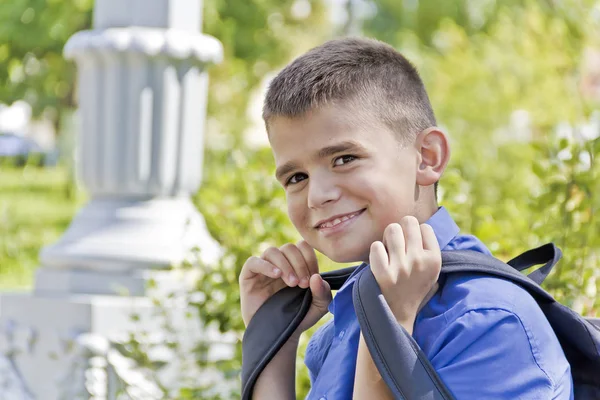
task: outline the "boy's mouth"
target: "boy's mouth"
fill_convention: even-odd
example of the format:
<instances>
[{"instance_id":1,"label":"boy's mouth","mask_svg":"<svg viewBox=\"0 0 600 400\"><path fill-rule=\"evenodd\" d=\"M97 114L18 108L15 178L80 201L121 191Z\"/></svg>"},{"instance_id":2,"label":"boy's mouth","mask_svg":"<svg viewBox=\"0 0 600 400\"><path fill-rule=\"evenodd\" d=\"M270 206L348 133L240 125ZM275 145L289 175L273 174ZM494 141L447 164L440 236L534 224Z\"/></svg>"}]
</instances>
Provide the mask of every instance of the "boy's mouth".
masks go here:
<instances>
[{"instance_id":1,"label":"boy's mouth","mask_svg":"<svg viewBox=\"0 0 600 400\"><path fill-rule=\"evenodd\" d=\"M319 221L314 227L316 229L325 229L332 228L344 222L356 217L367 209L363 209L349 213L336 215L328 219Z\"/></svg>"}]
</instances>

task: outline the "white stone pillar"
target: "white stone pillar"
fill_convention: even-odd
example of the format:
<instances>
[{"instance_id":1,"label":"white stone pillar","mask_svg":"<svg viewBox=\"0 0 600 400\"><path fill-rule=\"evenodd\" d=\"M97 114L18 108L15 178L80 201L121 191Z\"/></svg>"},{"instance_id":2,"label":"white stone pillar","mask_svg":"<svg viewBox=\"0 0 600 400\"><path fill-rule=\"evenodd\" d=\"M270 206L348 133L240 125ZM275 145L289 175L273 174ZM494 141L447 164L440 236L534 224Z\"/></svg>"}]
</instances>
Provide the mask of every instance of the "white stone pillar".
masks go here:
<instances>
[{"instance_id":1,"label":"white stone pillar","mask_svg":"<svg viewBox=\"0 0 600 400\"><path fill-rule=\"evenodd\" d=\"M76 33L65 46L65 56L75 59L79 69L79 98L81 123L78 158L80 179L93 198L81 211L60 241L41 252L44 278L35 285L38 291L79 290L73 282L65 282L58 271L71 269L123 273L143 268L163 268L183 259L190 248L197 246L209 260L217 254L216 245L207 233L203 219L190 202L190 195L198 190L202 175L203 141L208 83L205 66L220 61L222 54L221 44L215 39L199 33L200 0L98 0L95 9L96 30Z\"/></svg>"},{"instance_id":2,"label":"white stone pillar","mask_svg":"<svg viewBox=\"0 0 600 400\"><path fill-rule=\"evenodd\" d=\"M203 261L214 262L220 254L218 246L208 233L203 219L191 202L190 195L198 190L202 177L203 142L208 84L206 66L221 61L222 47L216 39L200 33L202 0L96 0L94 12L94 30L76 33L67 43L63 53L77 63L80 125L77 172L91 199L76 216L68 229L58 242L44 249L40 254L41 266L36 275L35 288L33 295L3 295L0 299L0 349L7 357L0 360L18 379L12 386L37 399L57 399L69 377L65 375L73 365L73 357L62 356L68 343L76 341L81 333L108 337L139 328L129 317L133 312L150 317L152 306L146 295L146 283L151 278L164 288L183 284L167 268L184 260L192 248L198 248Z\"/></svg>"}]
</instances>

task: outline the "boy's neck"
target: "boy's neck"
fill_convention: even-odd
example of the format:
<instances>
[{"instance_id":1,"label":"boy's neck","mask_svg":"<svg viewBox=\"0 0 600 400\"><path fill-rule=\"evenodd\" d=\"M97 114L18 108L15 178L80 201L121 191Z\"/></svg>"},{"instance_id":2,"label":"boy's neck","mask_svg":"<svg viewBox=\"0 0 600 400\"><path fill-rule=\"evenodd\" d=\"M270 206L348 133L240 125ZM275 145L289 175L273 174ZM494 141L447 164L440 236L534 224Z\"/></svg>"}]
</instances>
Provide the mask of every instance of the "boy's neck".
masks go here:
<instances>
[{"instance_id":1,"label":"boy's neck","mask_svg":"<svg viewBox=\"0 0 600 400\"><path fill-rule=\"evenodd\" d=\"M414 215L418 220L421 224L426 222L438 211L439 207L436 199L434 197L430 200L421 202L419 200L415 206L415 210Z\"/></svg>"}]
</instances>

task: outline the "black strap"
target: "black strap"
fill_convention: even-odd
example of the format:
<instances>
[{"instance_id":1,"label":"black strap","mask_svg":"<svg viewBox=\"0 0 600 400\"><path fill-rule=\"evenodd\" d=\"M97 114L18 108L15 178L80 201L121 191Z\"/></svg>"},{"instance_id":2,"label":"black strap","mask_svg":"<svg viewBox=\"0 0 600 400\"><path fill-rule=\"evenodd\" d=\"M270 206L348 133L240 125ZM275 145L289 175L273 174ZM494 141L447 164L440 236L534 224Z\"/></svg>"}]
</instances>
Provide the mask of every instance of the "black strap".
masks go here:
<instances>
[{"instance_id":1,"label":"black strap","mask_svg":"<svg viewBox=\"0 0 600 400\"><path fill-rule=\"evenodd\" d=\"M534 249L532 249L514 258L507 263L518 271L522 271L529 268L537 265L546 264L529 274L528 277L539 285L541 285L562 256L561 250L552 243L549 243Z\"/></svg>"},{"instance_id":2,"label":"black strap","mask_svg":"<svg viewBox=\"0 0 600 400\"><path fill-rule=\"evenodd\" d=\"M312 301L312 295L310 290L297 287L286 287L275 294L260 307L248 325L242 340L242 400L250 400L254 386L260 374L279 350L288 340L299 325L309 309ZM343 284L357 267L350 267L344 269L323 273L323 278L329 283L332 290L339 290Z\"/></svg>"},{"instance_id":3,"label":"black strap","mask_svg":"<svg viewBox=\"0 0 600 400\"><path fill-rule=\"evenodd\" d=\"M362 265L358 267L350 267L338 270L326 272L321 274L324 280L327 281L330 286L331 290L339 290L356 269L362 267Z\"/></svg>"}]
</instances>

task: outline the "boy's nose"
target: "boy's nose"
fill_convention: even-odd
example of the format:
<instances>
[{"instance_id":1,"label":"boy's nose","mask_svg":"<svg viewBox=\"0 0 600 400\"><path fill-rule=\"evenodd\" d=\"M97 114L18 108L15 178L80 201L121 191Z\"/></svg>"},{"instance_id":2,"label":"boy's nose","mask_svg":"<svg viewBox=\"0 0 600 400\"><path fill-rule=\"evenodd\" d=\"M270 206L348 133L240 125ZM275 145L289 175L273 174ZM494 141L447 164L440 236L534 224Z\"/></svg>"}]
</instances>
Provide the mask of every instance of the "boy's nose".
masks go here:
<instances>
[{"instance_id":1,"label":"boy's nose","mask_svg":"<svg viewBox=\"0 0 600 400\"><path fill-rule=\"evenodd\" d=\"M308 207L312 209L320 208L328 203L337 201L341 194L341 190L331 179L321 178L315 178L314 175L309 178L308 193Z\"/></svg>"}]
</instances>

